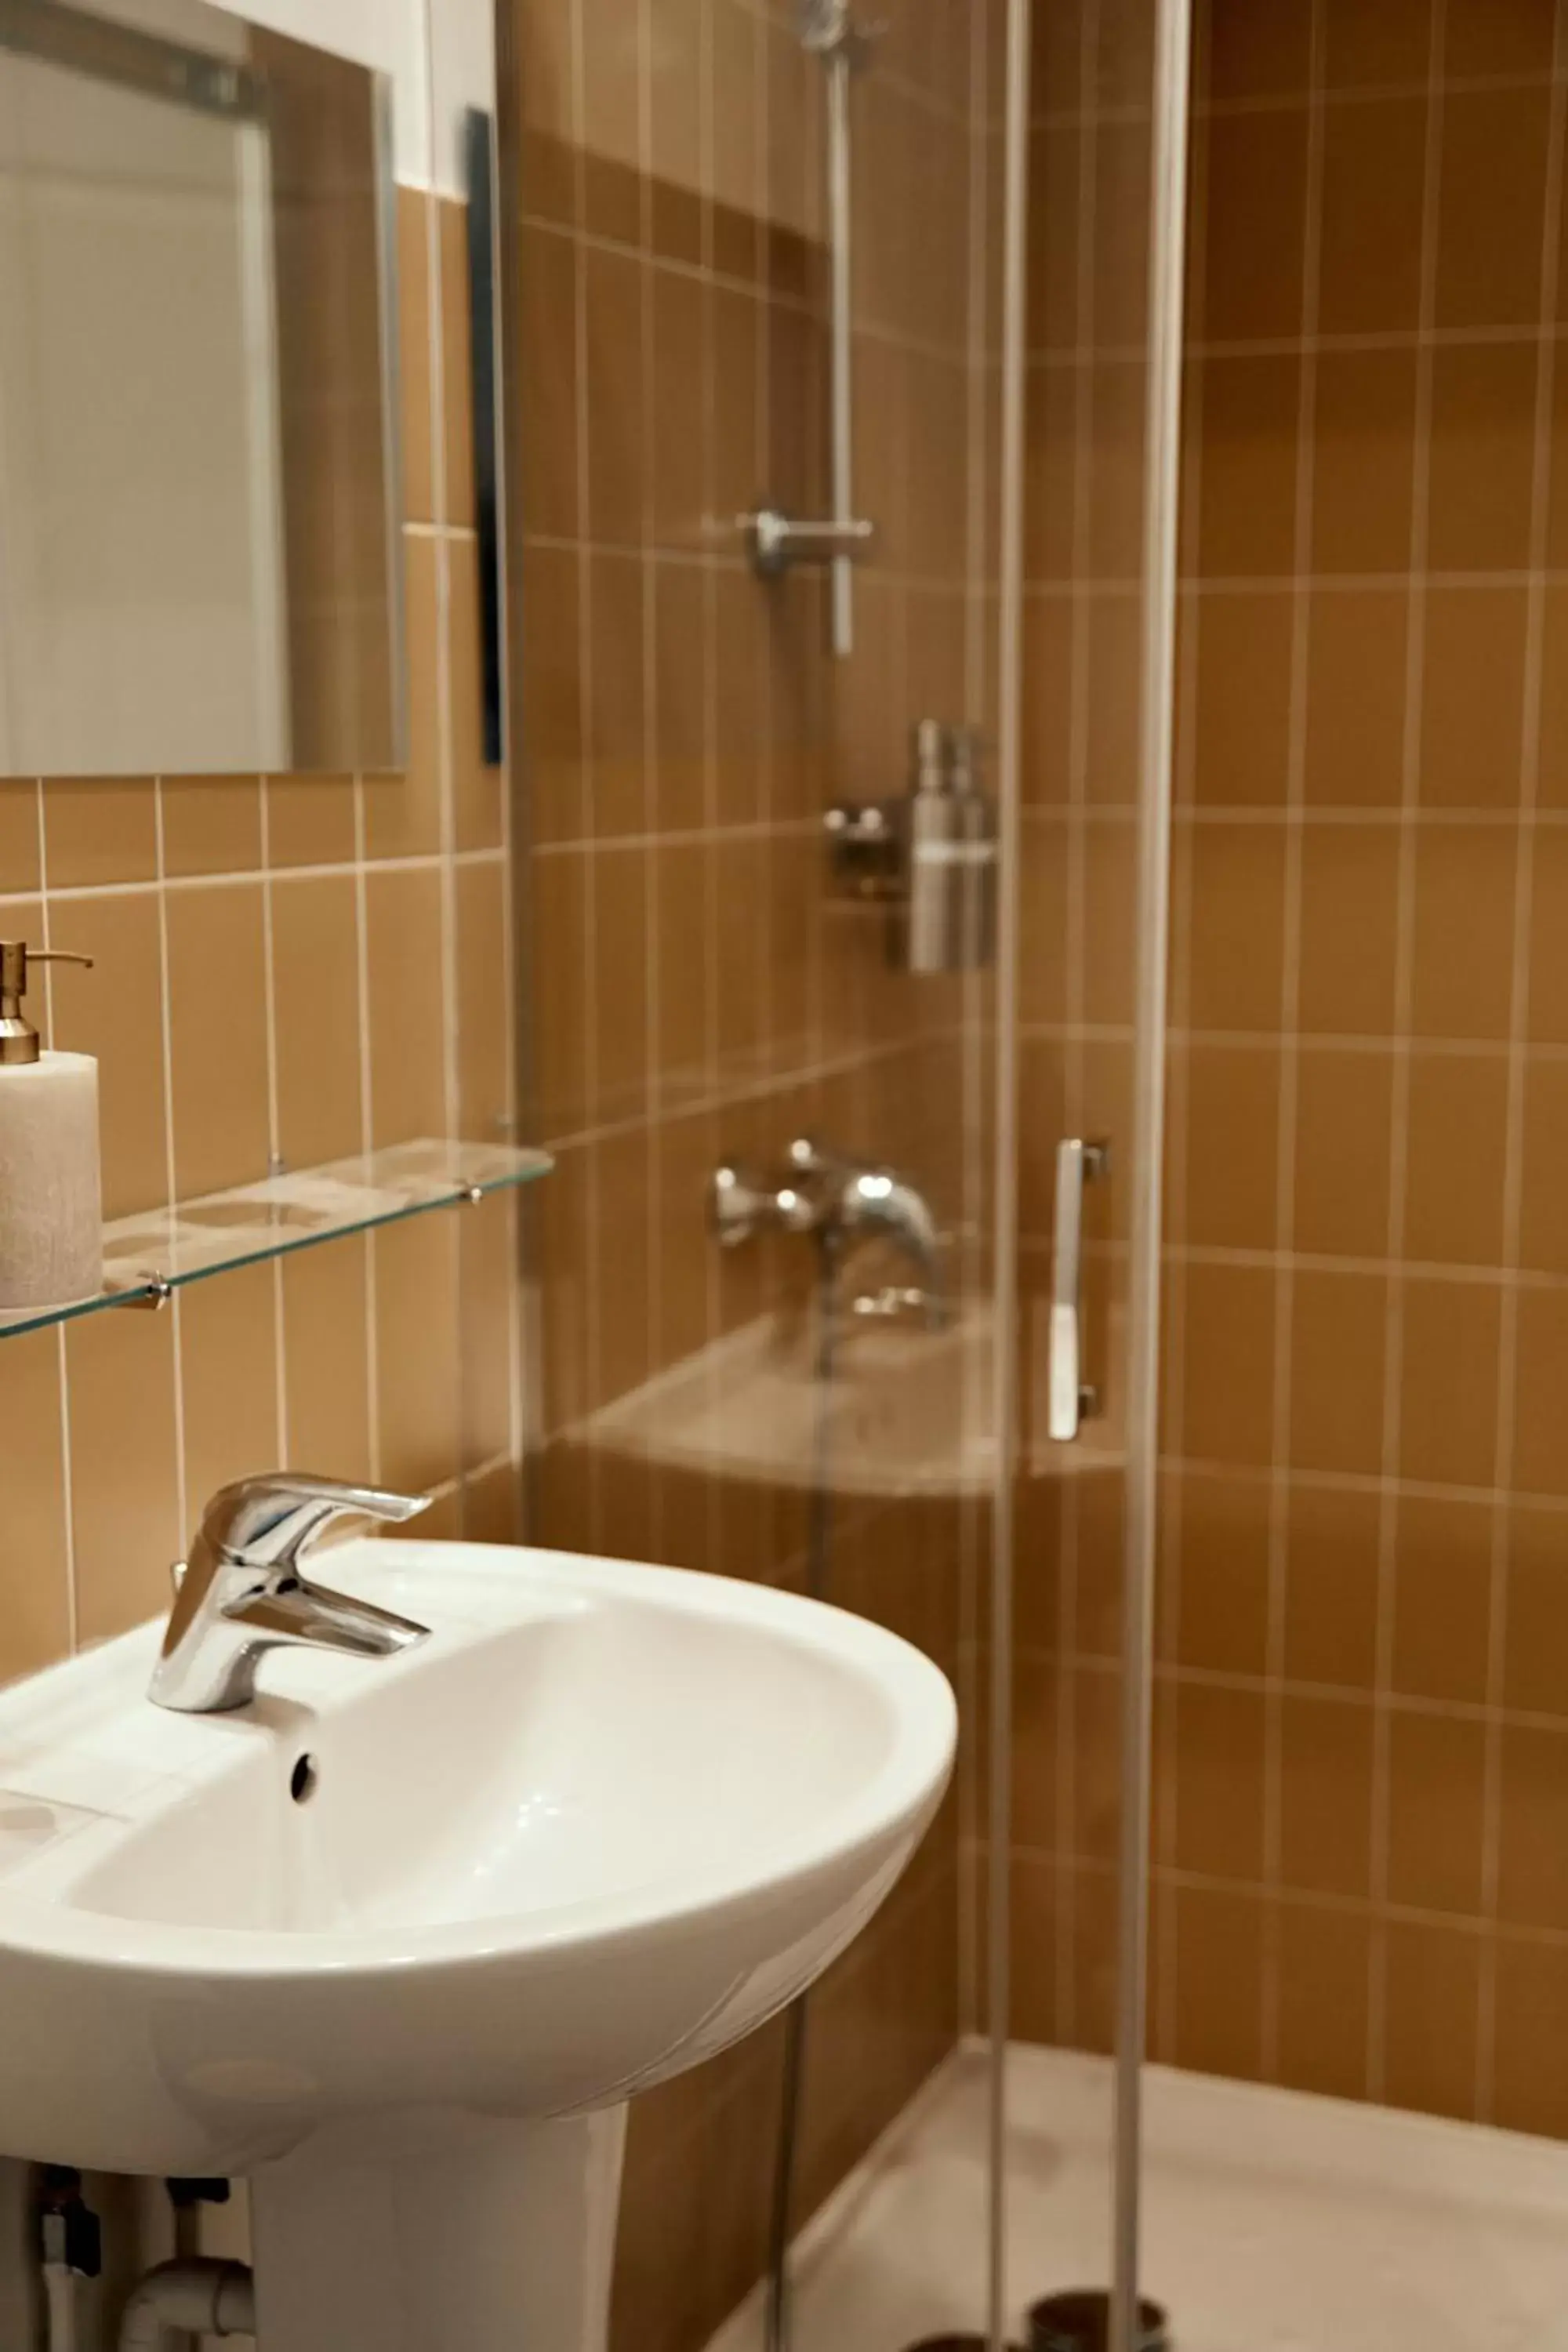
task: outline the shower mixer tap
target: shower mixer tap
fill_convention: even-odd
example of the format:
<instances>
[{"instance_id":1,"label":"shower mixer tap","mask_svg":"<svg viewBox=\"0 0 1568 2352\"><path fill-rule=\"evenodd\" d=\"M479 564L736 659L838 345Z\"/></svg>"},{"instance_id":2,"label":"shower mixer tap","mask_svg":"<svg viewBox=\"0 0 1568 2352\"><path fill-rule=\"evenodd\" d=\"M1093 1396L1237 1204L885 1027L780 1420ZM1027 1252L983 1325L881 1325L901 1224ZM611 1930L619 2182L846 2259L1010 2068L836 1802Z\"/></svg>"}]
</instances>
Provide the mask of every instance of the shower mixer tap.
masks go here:
<instances>
[{"instance_id":1,"label":"shower mixer tap","mask_svg":"<svg viewBox=\"0 0 1568 2352\"><path fill-rule=\"evenodd\" d=\"M837 1261L858 1244L879 1239L890 1243L913 1263L920 1276L920 1297L929 1328L942 1328L947 1321L942 1235L929 1204L916 1184L889 1168L837 1154L802 1136L788 1146L783 1173L772 1176L736 1161L722 1162L709 1181L710 1227L721 1248L736 1248L768 1228L814 1238L829 1260ZM908 1292L900 1294L901 1304L910 1303Z\"/></svg>"},{"instance_id":2,"label":"shower mixer tap","mask_svg":"<svg viewBox=\"0 0 1568 2352\"><path fill-rule=\"evenodd\" d=\"M789 1179L773 1181L748 1163L726 1160L714 1170L708 1182L709 1229L721 1248L733 1249L752 1239L761 1231L771 1228L809 1235L818 1229L818 1213L815 1202Z\"/></svg>"}]
</instances>

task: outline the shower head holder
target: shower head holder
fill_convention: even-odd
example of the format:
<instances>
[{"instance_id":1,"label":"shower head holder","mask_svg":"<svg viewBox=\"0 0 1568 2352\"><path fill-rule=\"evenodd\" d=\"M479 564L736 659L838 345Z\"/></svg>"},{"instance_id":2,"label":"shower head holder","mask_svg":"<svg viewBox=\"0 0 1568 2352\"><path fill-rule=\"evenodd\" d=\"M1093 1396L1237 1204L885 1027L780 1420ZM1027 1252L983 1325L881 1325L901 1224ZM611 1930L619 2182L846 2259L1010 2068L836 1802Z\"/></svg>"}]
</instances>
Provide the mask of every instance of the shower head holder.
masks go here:
<instances>
[{"instance_id":1,"label":"shower head holder","mask_svg":"<svg viewBox=\"0 0 1568 2352\"><path fill-rule=\"evenodd\" d=\"M797 32L805 49L829 60L845 55L853 67L863 62L872 44L882 37L887 28L885 22L858 24L853 12L852 0L797 0Z\"/></svg>"}]
</instances>

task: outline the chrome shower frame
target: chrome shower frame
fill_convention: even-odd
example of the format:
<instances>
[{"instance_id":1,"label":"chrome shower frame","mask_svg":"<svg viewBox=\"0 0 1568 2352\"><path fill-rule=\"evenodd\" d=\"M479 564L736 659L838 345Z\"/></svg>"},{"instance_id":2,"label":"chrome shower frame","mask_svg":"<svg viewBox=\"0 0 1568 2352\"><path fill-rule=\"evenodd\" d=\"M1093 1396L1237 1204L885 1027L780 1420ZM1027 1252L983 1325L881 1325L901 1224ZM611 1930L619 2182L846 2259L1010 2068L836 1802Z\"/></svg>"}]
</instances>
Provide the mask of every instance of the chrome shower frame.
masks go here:
<instances>
[{"instance_id":1,"label":"chrome shower frame","mask_svg":"<svg viewBox=\"0 0 1568 2352\"><path fill-rule=\"evenodd\" d=\"M1155 1538L1186 175L1193 0L1155 0L1140 667L1134 1086L1131 1161L1121 1758L1121 1820L1109 2352L1137 2352L1142 2173L1142 2088L1146 2048ZM994 1293L999 1331L1017 1311L1019 1239L1016 1181L1032 0L1006 0L1007 79L1004 155L998 793L1002 859L996 1035ZM1012 1652L1005 1639L992 1643L988 1986L991 2079L988 2334L991 2352L1004 2352L1008 2339L1006 2042L1009 2011ZM993 1622L1012 1622L1018 1391L1016 1348L995 1350L991 1412L997 1434L998 1475L991 1564Z\"/></svg>"}]
</instances>

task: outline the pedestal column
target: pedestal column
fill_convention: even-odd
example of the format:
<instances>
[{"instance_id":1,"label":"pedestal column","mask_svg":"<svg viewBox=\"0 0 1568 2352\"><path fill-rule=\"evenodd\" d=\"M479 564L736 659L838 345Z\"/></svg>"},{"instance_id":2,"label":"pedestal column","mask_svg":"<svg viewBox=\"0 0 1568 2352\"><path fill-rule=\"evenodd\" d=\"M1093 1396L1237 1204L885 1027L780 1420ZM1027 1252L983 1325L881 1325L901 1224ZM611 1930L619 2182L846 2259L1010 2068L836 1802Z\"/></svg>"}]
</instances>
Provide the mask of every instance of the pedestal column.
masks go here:
<instances>
[{"instance_id":1,"label":"pedestal column","mask_svg":"<svg viewBox=\"0 0 1568 2352\"><path fill-rule=\"evenodd\" d=\"M350 2149L323 2141L253 2175L250 2186L259 2352L605 2352L626 2114L624 2106L574 2119L526 2123L473 2118L395 2121L378 2143L357 2129Z\"/></svg>"}]
</instances>

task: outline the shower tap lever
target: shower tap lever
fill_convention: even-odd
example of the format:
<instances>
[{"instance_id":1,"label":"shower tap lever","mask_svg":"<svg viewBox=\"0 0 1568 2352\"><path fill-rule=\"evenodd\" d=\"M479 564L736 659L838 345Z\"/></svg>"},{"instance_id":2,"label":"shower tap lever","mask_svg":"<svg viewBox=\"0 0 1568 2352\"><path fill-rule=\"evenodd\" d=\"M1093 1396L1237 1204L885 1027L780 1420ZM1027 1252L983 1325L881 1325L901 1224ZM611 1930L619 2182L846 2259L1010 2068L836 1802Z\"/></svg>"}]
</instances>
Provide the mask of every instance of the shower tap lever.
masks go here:
<instances>
[{"instance_id":1,"label":"shower tap lever","mask_svg":"<svg viewBox=\"0 0 1568 2352\"><path fill-rule=\"evenodd\" d=\"M773 1181L750 1163L728 1160L713 1170L708 1183L708 1214L710 1233L721 1248L733 1249L752 1239L761 1231L769 1226L801 1234L815 1231L816 1217L816 1206L792 1181Z\"/></svg>"},{"instance_id":2,"label":"shower tap lever","mask_svg":"<svg viewBox=\"0 0 1568 2352\"><path fill-rule=\"evenodd\" d=\"M710 1175L707 1191L709 1228L721 1247L735 1249L770 1227L815 1239L831 1266L864 1242L881 1239L898 1248L916 1267L928 1328L942 1329L949 1318L942 1273L943 1241L930 1206L918 1186L890 1167L841 1154L804 1135L789 1143L782 1173L763 1172L742 1161L725 1160Z\"/></svg>"}]
</instances>

